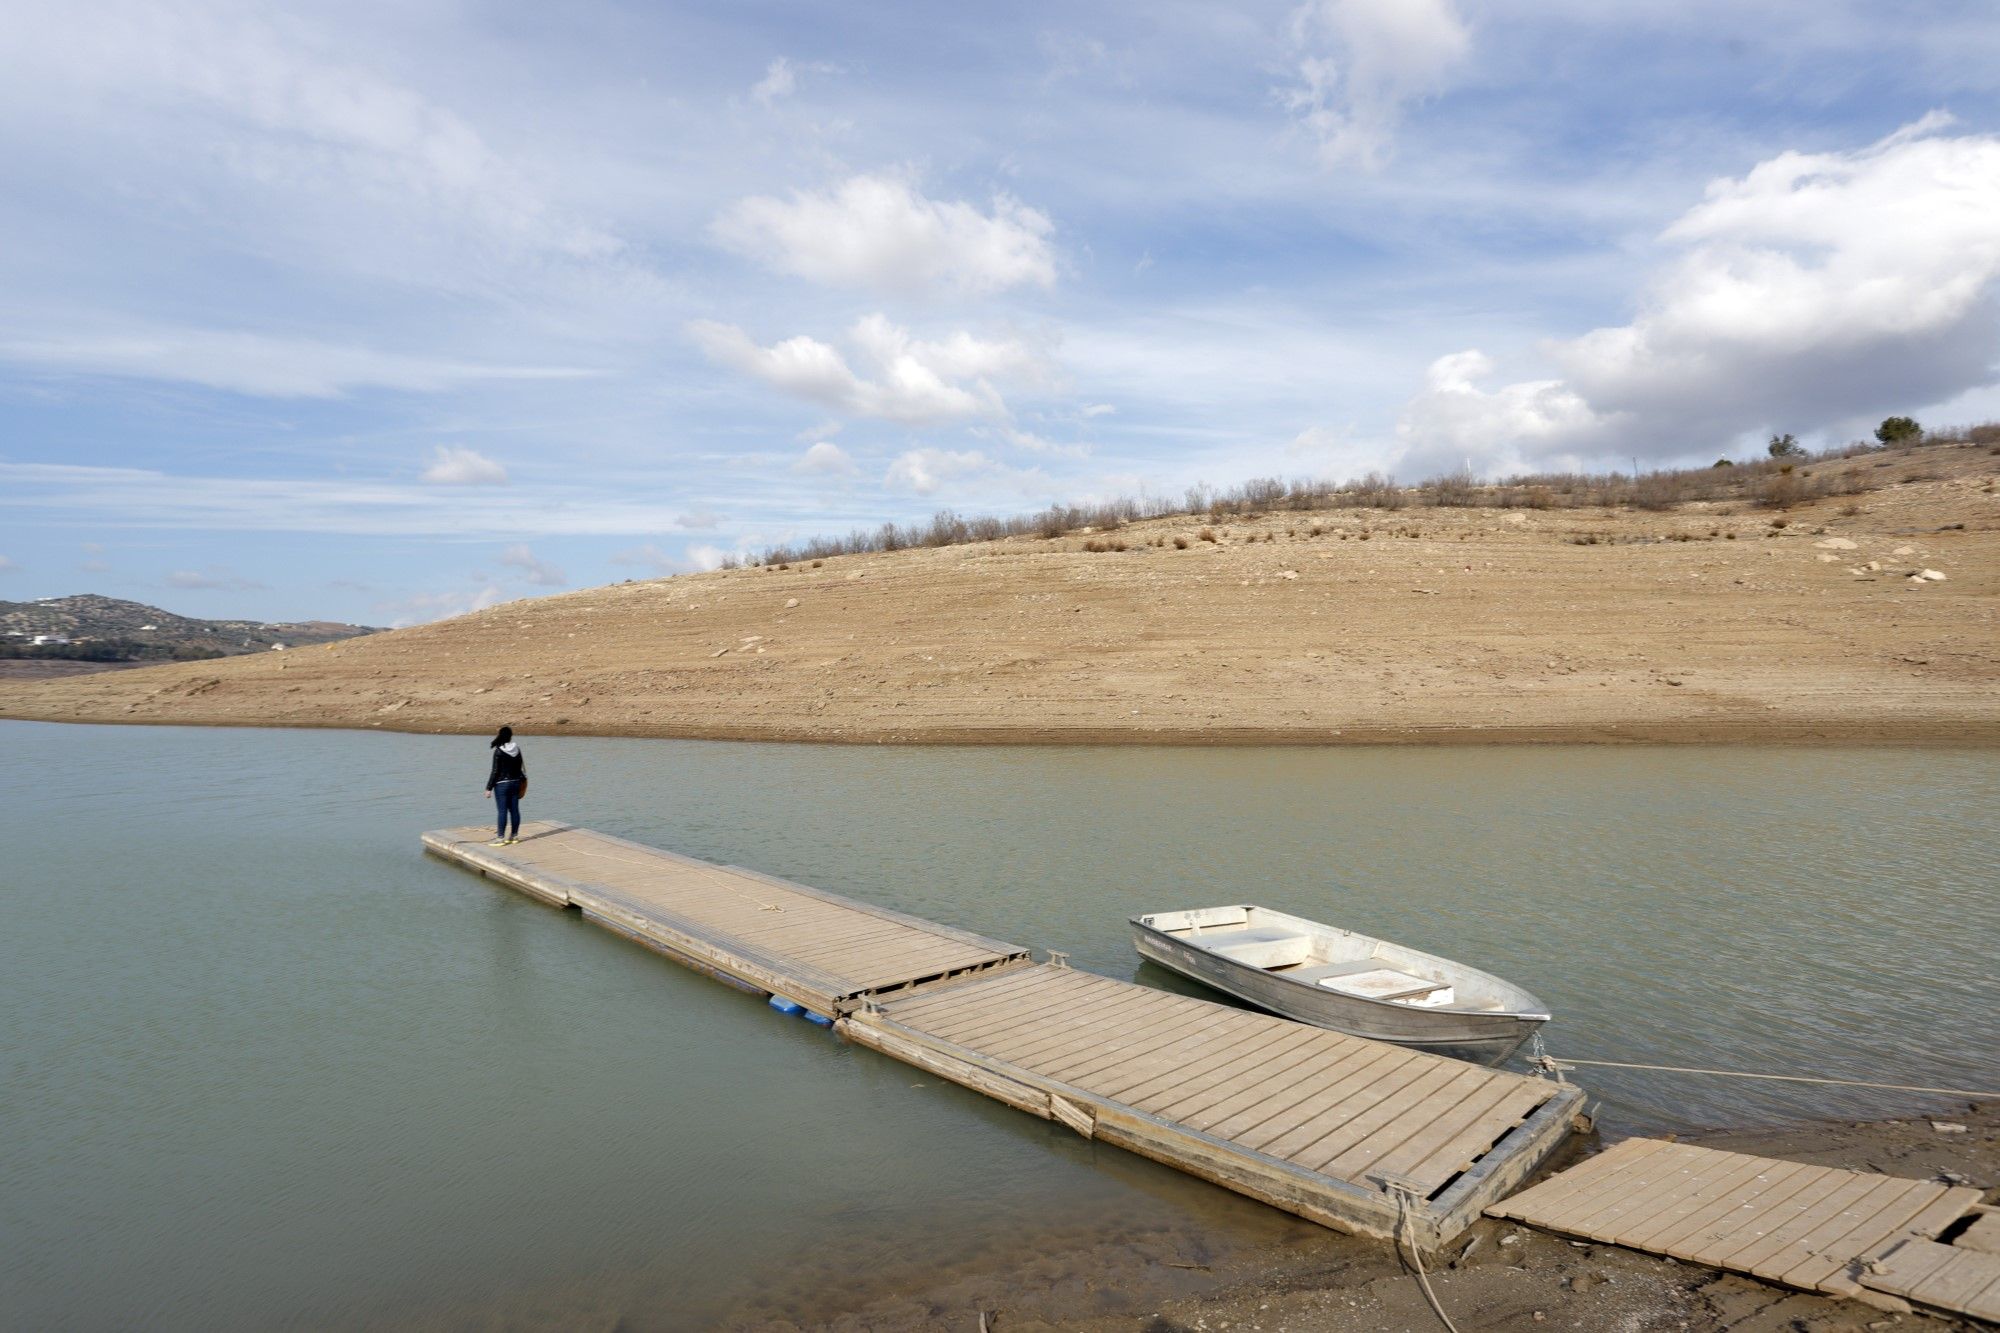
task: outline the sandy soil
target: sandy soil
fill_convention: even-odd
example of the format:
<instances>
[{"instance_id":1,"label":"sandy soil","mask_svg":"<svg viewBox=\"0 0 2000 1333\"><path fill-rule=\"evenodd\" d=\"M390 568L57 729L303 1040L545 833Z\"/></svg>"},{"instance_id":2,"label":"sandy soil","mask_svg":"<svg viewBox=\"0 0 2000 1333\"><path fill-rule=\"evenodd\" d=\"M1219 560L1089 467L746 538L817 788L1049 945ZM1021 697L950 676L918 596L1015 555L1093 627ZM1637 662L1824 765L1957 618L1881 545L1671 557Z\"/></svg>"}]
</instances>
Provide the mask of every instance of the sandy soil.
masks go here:
<instances>
[{"instance_id":1,"label":"sandy soil","mask_svg":"<svg viewBox=\"0 0 2000 1333\"><path fill-rule=\"evenodd\" d=\"M446 622L288 652L36 682L0 679L0 716L66 721L355 727L480 733L506 721L522 732L870 742L1122 742L1809 741L1992 744L2000 741L2000 459L1984 447L1946 446L1850 460L1883 489L1774 514L1739 503L1686 505L1672 512L1404 508L1151 521L1119 530L633 582L505 605ZM1089 553L1084 543L1109 538L1127 549Z\"/></svg>"},{"instance_id":2,"label":"sandy soil","mask_svg":"<svg viewBox=\"0 0 2000 1333\"><path fill-rule=\"evenodd\" d=\"M991 1256L942 1271L858 1275L845 1266L807 1272L740 1312L728 1326L774 1333L813 1329L877 1333L978 1329L981 1314L992 1333L1061 1328L1072 1333L1194 1333L1198 1330L1341 1333L1442 1329L1409 1269L1387 1246L1345 1237L1288 1218L1248 1245L1221 1252L1198 1231L1138 1228L1131 1236L1065 1245L1059 1231L1027 1241L1017 1254ZM1441 1304L1465 1333L1522 1333L1551 1329L1630 1333L1727 1329L1738 1333L1858 1333L1862 1330L1945 1330L1971 1327L1951 1319L1889 1314L1858 1302L1837 1301L1666 1259L1489 1221L1478 1224L1430 1274ZM1964 1135L1939 1135L1927 1119L1710 1134L1693 1139L1715 1147L1917 1178L1951 1171L1990 1191L2000 1182L2000 1107L1987 1105L1949 1117L1971 1129ZM1600 1146L1580 1145L1566 1161ZM604 1326L642 1327L629 1319Z\"/></svg>"},{"instance_id":3,"label":"sandy soil","mask_svg":"<svg viewBox=\"0 0 2000 1333\"><path fill-rule=\"evenodd\" d=\"M139 669L144 663L78 661L46 659L0 659L0 682L58 679L111 671Z\"/></svg>"}]
</instances>

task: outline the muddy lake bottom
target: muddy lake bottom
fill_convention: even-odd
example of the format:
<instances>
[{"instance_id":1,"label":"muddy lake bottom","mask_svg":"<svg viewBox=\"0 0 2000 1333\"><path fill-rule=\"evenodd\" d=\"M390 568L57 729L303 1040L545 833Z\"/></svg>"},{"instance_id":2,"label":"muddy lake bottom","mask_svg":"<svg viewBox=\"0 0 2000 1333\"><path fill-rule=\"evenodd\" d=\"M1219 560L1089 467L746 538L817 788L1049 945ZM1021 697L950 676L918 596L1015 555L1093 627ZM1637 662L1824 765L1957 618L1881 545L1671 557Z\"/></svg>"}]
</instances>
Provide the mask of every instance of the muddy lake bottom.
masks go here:
<instances>
[{"instance_id":1,"label":"muddy lake bottom","mask_svg":"<svg viewBox=\"0 0 2000 1333\"><path fill-rule=\"evenodd\" d=\"M331 732L0 725L0 823L8 926L0 941L0 1304L13 1323L34 1328L935 1326L1130 1320L1259 1281L1277 1290L1397 1276L1394 1257L1034 1119L829 1035L589 926L420 855L418 832L482 818L486 752L479 739ZM2000 861L2000 756L1989 750L1510 747L1439 749L902 749L527 737L531 813L783 876L1036 948L1069 950L1075 967L1193 991L1132 955L1125 918L1163 908L1256 901L1462 959L1525 985L1551 1004L1558 1055L1989 1087L2000 1024L1989 968L2000 934L1991 866ZM1965 1111L1949 1099L1581 1070L1606 1136L1723 1127L1793 1127Z\"/></svg>"}]
</instances>

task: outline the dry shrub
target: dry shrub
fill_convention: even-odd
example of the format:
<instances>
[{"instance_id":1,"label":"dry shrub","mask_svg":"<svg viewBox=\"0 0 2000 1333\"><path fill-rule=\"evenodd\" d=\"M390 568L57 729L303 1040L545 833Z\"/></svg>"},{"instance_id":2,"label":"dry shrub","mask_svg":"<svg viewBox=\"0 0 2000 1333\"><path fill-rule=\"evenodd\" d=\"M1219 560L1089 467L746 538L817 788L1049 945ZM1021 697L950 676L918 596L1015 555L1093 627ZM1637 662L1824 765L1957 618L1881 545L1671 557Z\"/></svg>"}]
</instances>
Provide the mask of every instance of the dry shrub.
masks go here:
<instances>
[{"instance_id":1,"label":"dry shrub","mask_svg":"<svg viewBox=\"0 0 2000 1333\"><path fill-rule=\"evenodd\" d=\"M1638 508L1650 511L1664 511L1673 509L1686 500L1690 487L1685 473L1656 471L1639 479L1633 489L1632 502Z\"/></svg>"},{"instance_id":2,"label":"dry shrub","mask_svg":"<svg viewBox=\"0 0 2000 1333\"><path fill-rule=\"evenodd\" d=\"M1184 536L1176 535L1173 539L1173 544L1176 549L1183 550L1187 549L1189 545L1188 539Z\"/></svg>"},{"instance_id":3,"label":"dry shrub","mask_svg":"<svg viewBox=\"0 0 2000 1333\"><path fill-rule=\"evenodd\" d=\"M1796 475L1790 466L1782 467L1775 475L1767 477L1757 489L1756 501L1761 507L1784 510L1809 500L1817 488L1808 484L1807 480Z\"/></svg>"},{"instance_id":4,"label":"dry shrub","mask_svg":"<svg viewBox=\"0 0 2000 1333\"><path fill-rule=\"evenodd\" d=\"M1441 507L1472 507L1479 503L1479 482L1469 468L1462 468L1456 471L1434 477L1420 484L1419 490L1425 494L1431 504Z\"/></svg>"},{"instance_id":5,"label":"dry shrub","mask_svg":"<svg viewBox=\"0 0 2000 1333\"><path fill-rule=\"evenodd\" d=\"M1198 539L1204 542L1215 543L1219 543L1219 539L1214 529L1209 527L1203 527L1198 534Z\"/></svg>"},{"instance_id":6,"label":"dry shrub","mask_svg":"<svg viewBox=\"0 0 2000 1333\"><path fill-rule=\"evenodd\" d=\"M1352 497L1352 501L1356 506L1395 510L1403 507L1404 495L1391 476L1377 472L1370 472L1361 479L1348 483L1343 492Z\"/></svg>"}]
</instances>

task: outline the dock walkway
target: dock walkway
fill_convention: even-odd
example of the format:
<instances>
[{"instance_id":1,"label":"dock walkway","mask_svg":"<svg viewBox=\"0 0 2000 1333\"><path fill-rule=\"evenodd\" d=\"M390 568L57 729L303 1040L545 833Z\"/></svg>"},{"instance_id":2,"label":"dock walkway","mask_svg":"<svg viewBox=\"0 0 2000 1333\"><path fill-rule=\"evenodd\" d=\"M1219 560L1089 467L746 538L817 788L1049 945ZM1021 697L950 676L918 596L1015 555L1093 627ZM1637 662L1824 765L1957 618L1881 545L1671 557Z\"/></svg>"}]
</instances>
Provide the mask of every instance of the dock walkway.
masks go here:
<instances>
[{"instance_id":1,"label":"dock walkway","mask_svg":"<svg viewBox=\"0 0 2000 1333\"><path fill-rule=\"evenodd\" d=\"M1902 1298L1991 1318L2000 1307L2000 1289L1993 1290L1993 1304L1975 1305L1984 1289L2000 1281L2000 1257L1934 1242L1979 1203L1979 1188L1810 1165L1647 1138L1634 1137L1487 1209L1488 1213L1555 1231L1757 1276L1773 1283L1905 1310Z\"/></svg>"},{"instance_id":2,"label":"dock walkway","mask_svg":"<svg viewBox=\"0 0 2000 1333\"><path fill-rule=\"evenodd\" d=\"M535 821L522 824L520 843L506 848L485 846L490 836L483 828L459 828L423 834L426 849L559 907L576 907L589 919L650 946L667 949L832 1018L852 999L1029 960L1028 950L737 867L720 866L559 822Z\"/></svg>"},{"instance_id":3,"label":"dock walkway","mask_svg":"<svg viewBox=\"0 0 2000 1333\"><path fill-rule=\"evenodd\" d=\"M703 972L792 1001L831 1021L842 1036L1037 1115L1333 1227L1383 1237L1405 1231L1428 1250L1448 1242L1530 1174L1565 1138L1583 1095L1572 1087L1481 1067L1031 959L1026 949L740 868L718 866L561 823L536 822L513 847L488 847L484 828L444 829L422 837L428 851L585 917Z\"/></svg>"}]
</instances>

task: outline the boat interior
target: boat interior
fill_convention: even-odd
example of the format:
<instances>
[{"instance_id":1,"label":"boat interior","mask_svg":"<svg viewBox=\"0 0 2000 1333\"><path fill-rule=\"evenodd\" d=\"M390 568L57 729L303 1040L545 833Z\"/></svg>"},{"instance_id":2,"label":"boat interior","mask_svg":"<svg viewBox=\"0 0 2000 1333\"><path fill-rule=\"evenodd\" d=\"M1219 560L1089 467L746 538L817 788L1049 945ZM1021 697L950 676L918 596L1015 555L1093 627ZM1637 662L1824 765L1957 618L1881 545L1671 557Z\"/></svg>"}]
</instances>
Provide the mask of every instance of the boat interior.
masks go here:
<instances>
[{"instance_id":1,"label":"boat interior","mask_svg":"<svg viewBox=\"0 0 2000 1333\"><path fill-rule=\"evenodd\" d=\"M1300 983L1360 998L1420 1008L1505 1012L1515 1007L1504 983L1457 964L1371 937L1257 907L1225 907L1149 915L1141 920L1163 933L1223 958Z\"/></svg>"}]
</instances>

